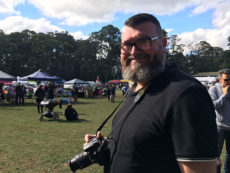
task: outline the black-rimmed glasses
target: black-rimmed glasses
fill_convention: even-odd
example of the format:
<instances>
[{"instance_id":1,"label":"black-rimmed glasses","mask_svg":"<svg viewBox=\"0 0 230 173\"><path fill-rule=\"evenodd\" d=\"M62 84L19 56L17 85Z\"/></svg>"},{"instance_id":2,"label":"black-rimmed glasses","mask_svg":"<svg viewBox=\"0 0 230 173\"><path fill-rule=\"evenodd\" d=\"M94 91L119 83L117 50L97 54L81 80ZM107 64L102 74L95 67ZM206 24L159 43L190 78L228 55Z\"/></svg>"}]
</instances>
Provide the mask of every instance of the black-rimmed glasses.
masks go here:
<instances>
[{"instance_id":1,"label":"black-rimmed glasses","mask_svg":"<svg viewBox=\"0 0 230 173\"><path fill-rule=\"evenodd\" d=\"M230 78L226 78L228 79L222 79L226 82L230 81Z\"/></svg>"},{"instance_id":2,"label":"black-rimmed glasses","mask_svg":"<svg viewBox=\"0 0 230 173\"><path fill-rule=\"evenodd\" d=\"M131 53L133 46L135 46L138 50L142 51L146 51L150 49L152 45L152 41L156 40L160 38L162 38L162 36L155 36L153 37L143 38L136 41L137 42L131 43L121 43L120 48L121 53L124 54Z\"/></svg>"}]
</instances>

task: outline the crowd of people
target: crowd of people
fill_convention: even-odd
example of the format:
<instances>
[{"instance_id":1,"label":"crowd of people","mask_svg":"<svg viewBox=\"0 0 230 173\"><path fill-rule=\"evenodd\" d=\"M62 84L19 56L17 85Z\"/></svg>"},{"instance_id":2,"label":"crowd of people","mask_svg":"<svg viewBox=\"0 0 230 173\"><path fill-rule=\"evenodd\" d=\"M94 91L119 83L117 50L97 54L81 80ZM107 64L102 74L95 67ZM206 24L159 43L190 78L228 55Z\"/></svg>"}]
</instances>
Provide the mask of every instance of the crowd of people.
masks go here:
<instances>
[{"instance_id":1,"label":"crowd of people","mask_svg":"<svg viewBox=\"0 0 230 173\"><path fill-rule=\"evenodd\" d=\"M7 87L7 94L5 94L5 92L3 88L4 85L2 84L0 84L0 97L1 95L0 100L2 104L4 101L5 100L9 101L11 103L20 104L24 104L24 98L27 93L28 92L29 92L27 88L23 85L20 83L18 84L14 87L12 84Z\"/></svg>"},{"instance_id":2,"label":"crowd of people","mask_svg":"<svg viewBox=\"0 0 230 173\"><path fill-rule=\"evenodd\" d=\"M61 102L69 104L68 105L64 113L66 120L71 121L78 119L78 114L76 110L75 111L71 104L76 104L78 101L78 97L99 98L102 96L107 96L109 101L114 102L115 96L115 91L117 87L121 88L122 86L121 84L119 85L110 84L103 87L103 85L92 85L94 86L86 85L80 85L74 84L70 89L64 90L63 84L57 84L49 82L44 84L39 82L37 87L27 87L26 85L19 83L15 85L10 84L6 87L2 84L0 84L0 103L8 102L12 104L24 104L24 97L31 98L35 98L35 102L37 107L37 113L41 114L40 121L43 120L43 117L53 118L54 116L53 107L51 111L48 103L49 101L53 103L59 99ZM45 107L48 111L44 111Z\"/></svg>"},{"instance_id":3,"label":"crowd of people","mask_svg":"<svg viewBox=\"0 0 230 173\"><path fill-rule=\"evenodd\" d=\"M69 99L68 103L69 102L77 103L78 96L79 97L98 98L102 96L107 96L109 101L114 102L115 94L116 89L122 90L122 93L126 92L126 91L128 87L127 83L114 84L98 85L79 85L75 84L70 88L65 90L63 84L57 84L49 82L50 83L42 84L38 84L36 88L36 86L29 86L19 83L15 85L10 84L6 86L3 85L5 84L0 84L0 103L7 102L18 104L24 104L24 97L31 98L34 96L36 97L36 102L40 102L39 100L49 99L53 99L56 97L68 97Z\"/></svg>"}]
</instances>

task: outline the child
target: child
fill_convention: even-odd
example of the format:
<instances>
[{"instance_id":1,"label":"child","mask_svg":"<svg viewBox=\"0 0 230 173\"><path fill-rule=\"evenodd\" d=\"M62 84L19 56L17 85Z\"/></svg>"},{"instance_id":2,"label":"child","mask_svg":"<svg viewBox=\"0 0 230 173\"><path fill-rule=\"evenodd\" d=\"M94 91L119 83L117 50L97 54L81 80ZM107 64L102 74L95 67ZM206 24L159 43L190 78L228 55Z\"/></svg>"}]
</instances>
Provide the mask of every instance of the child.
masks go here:
<instances>
[{"instance_id":1,"label":"child","mask_svg":"<svg viewBox=\"0 0 230 173\"><path fill-rule=\"evenodd\" d=\"M70 102L67 106L67 108L65 110L65 116L67 121L73 121L78 120L78 116L79 116L76 110L72 107L71 103Z\"/></svg>"}]
</instances>

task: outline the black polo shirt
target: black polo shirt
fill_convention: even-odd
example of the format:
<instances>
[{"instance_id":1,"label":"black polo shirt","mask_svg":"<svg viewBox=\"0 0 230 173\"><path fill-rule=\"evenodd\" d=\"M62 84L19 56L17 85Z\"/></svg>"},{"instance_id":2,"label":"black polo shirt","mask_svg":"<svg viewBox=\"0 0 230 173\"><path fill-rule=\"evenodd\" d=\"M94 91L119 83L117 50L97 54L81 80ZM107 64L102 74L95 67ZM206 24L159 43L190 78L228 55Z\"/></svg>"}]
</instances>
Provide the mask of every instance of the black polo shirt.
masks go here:
<instances>
[{"instance_id":1,"label":"black polo shirt","mask_svg":"<svg viewBox=\"0 0 230 173\"><path fill-rule=\"evenodd\" d=\"M144 94L130 113L121 121L122 118L133 103L138 92L130 92L127 100L118 112L113 120L113 131L112 138L109 144L110 156L109 162L105 167L105 172L116 173L178 173L180 172L177 160L186 161L195 161L199 160L206 161L215 160L217 156L217 136L216 129L215 114L211 99L205 88L196 80L179 71L173 66L168 66L166 70L153 80Z\"/></svg>"}]
</instances>

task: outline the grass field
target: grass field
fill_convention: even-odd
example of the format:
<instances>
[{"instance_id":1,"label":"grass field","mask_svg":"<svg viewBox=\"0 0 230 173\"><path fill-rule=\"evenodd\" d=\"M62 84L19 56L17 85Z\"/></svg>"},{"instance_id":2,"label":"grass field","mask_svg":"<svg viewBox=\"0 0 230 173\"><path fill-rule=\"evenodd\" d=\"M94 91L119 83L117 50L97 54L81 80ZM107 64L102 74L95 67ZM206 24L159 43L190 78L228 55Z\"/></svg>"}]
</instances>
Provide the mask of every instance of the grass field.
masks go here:
<instances>
[{"instance_id":1,"label":"grass field","mask_svg":"<svg viewBox=\"0 0 230 173\"><path fill-rule=\"evenodd\" d=\"M84 142L84 136L86 133L90 133L94 134L100 124L113 110L122 98L121 94L119 92L117 97L115 99L115 103L111 103L104 97L95 99L81 98L78 99L78 103L73 105L80 115L79 117L79 121L75 122L67 122L63 114L66 105L61 109L57 106L54 111L59 113L60 117L60 121L51 121L47 118L44 118L44 121L40 122L39 119L40 116L37 112L36 106L33 99L27 99L25 105L9 105L11 104L0 105L0 128L1 126L0 135L0 172L9 173L13 172L15 173L34 172L38 173L41 172L58 173L71 172L68 165L68 159L83 151L82 147ZM83 173L102 173L102 168L94 164L93 166L78 172ZM110 123L109 121L102 131L105 135L109 133L110 129Z\"/></svg>"},{"instance_id":2,"label":"grass field","mask_svg":"<svg viewBox=\"0 0 230 173\"><path fill-rule=\"evenodd\" d=\"M98 127L103 121L113 110L122 98L120 91L119 90L117 96L115 99L115 103L111 103L104 97L95 99L83 98L79 98L78 103L73 105L80 115L78 122L67 122L64 117L63 113L66 106L65 104L61 110L57 105L54 112L58 112L60 116L60 121L52 121L46 118L41 122L38 120L40 116L37 112L33 99L27 99L25 105L12 105L8 104L0 105L0 173L32 173L30 172L38 173L64 173L71 172L68 165L68 160L72 157L81 152L84 141L84 135L91 132L93 135ZM95 164L87 168L77 172L82 173L99 173L103 172L101 167ZM108 122L102 131L106 136L110 131L111 122Z\"/></svg>"}]
</instances>

